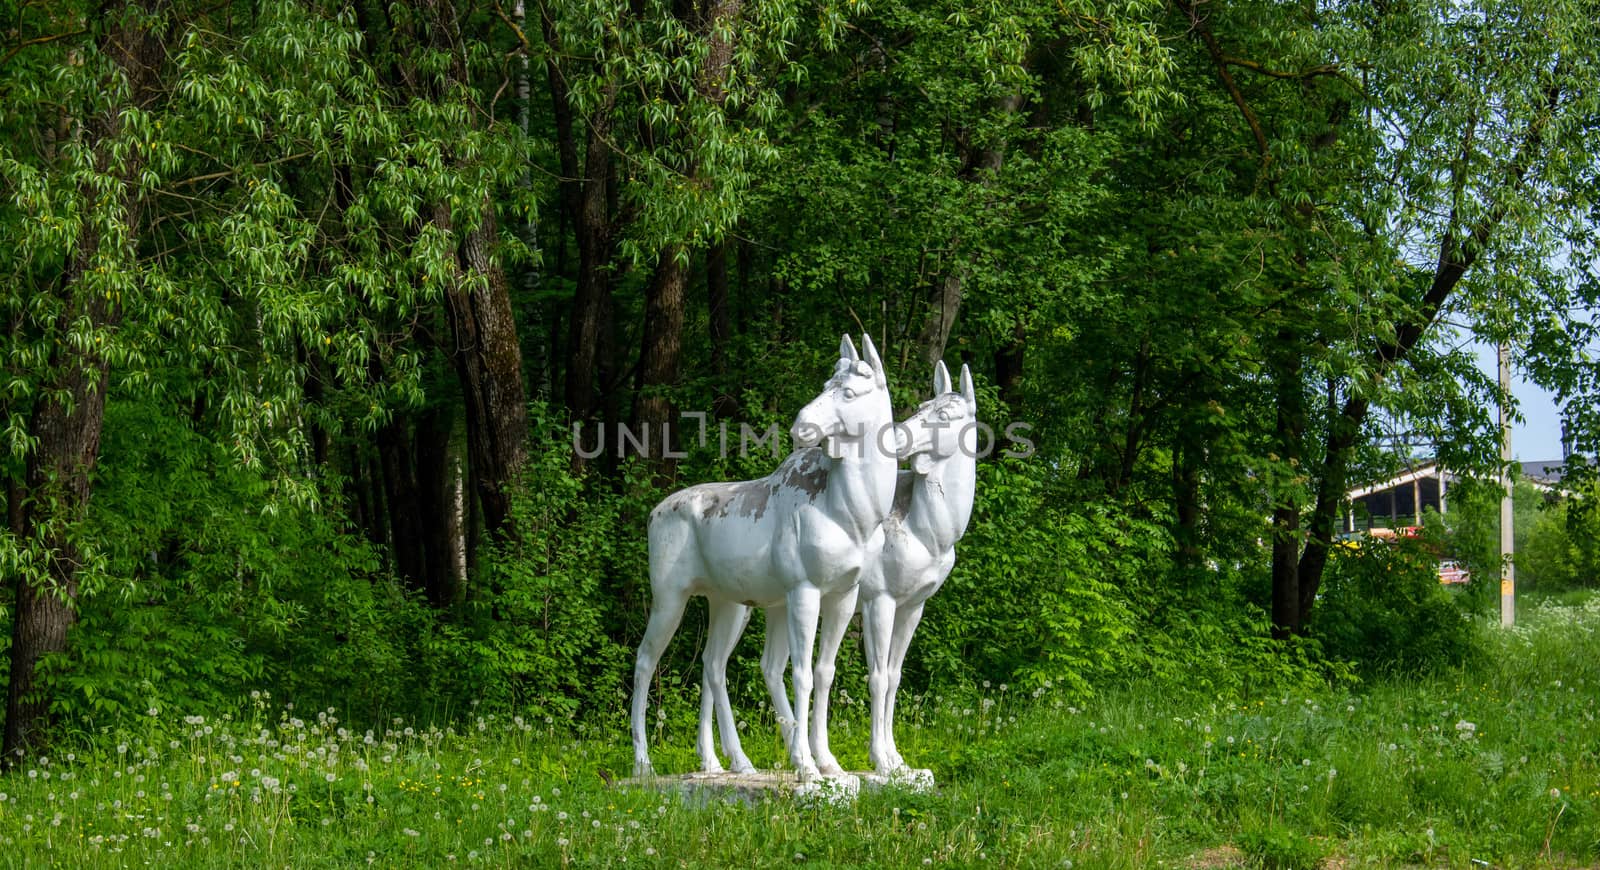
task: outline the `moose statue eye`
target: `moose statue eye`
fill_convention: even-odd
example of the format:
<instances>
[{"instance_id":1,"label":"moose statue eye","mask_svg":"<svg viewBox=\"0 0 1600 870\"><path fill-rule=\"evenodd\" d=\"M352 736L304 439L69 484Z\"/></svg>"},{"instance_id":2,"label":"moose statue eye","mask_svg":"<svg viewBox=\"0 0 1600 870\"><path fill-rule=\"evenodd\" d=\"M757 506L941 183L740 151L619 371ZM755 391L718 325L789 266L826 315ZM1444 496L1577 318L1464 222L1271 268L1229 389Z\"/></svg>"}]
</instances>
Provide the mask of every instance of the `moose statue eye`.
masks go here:
<instances>
[{"instance_id":1,"label":"moose statue eye","mask_svg":"<svg viewBox=\"0 0 1600 870\"><path fill-rule=\"evenodd\" d=\"M853 400L856 396L856 390L845 386L842 391L842 395L846 401Z\"/></svg>"},{"instance_id":2,"label":"moose statue eye","mask_svg":"<svg viewBox=\"0 0 1600 870\"><path fill-rule=\"evenodd\" d=\"M941 410L938 414L938 419L942 422L947 422L951 419L948 411Z\"/></svg>"}]
</instances>

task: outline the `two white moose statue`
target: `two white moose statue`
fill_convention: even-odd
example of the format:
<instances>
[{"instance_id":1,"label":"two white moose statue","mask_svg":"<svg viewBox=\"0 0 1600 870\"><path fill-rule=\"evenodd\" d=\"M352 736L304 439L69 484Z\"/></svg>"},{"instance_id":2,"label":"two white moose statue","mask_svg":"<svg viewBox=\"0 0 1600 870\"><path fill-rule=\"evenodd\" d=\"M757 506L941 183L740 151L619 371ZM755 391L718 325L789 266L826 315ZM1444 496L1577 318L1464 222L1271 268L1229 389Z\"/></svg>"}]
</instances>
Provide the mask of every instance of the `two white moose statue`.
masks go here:
<instances>
[{"instance_id":1,"label":"two white moose statue","mask_svg":"<svg viewBox=\"0 0 1600 870\"><path fill-rule=\"evenodd\" d=\"M653 776L646 743L646 711L653 672L691 597L703 594L709 601L710 624L704 650L698 752L703 772L723 771L713 742L713 722L734 773L755 772L742 749L726 686L726 663L755 606L765 610L768 634L761 666L793 765L801 782L845 774L828 747L827 710L836 657L850 620L860 605L872 717L869 756L879 777L916 777L895 748L892 723L903 660L926 603L948 576L973 506L977 452L976 401L970 373L963 365L957 390L942 362L935 365L933 397L902 423L895 424L883 364L869 336L863 338L863 353L844 335L837 364L821 393L800 411L790 432L797 448L771 475L758 480L697 485L671 494L651 512L648 533L652 610L636 659L631 717L635 777ZM793 706L784 691L784 667L792 661ZM910 459L910 471L899 470L901 459Z\"/></svg>"}]
</instances>

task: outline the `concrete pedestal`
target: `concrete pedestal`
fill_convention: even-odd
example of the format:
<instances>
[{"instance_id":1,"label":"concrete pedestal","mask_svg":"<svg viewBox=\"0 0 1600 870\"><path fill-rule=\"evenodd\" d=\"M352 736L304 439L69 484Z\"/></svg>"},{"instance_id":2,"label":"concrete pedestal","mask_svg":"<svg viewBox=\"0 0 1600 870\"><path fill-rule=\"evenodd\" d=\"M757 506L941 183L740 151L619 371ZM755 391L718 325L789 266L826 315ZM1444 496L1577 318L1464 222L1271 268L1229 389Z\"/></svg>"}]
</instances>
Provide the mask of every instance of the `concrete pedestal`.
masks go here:
<instances>
[{"instance_id":1,"label":"concrete pedestal","mask_svg":"<svg viewBox=\"0 0 1600 870\"><path fill-rule=\"evenodd\" d=\"M837 803L852 803L863 788L871 790L893 787L921 791L934 789L933 773L927 769L906 770L892 777L883 777L871 772L826 776L802 784L793 771L774 770L745 773L691 773L626 779L618 782L619 787L653 789L677 794L686 801L695 804L705 804L712 800L734 801L751 805L778 798L796 798Z\"/></svg>"}]
</instances>

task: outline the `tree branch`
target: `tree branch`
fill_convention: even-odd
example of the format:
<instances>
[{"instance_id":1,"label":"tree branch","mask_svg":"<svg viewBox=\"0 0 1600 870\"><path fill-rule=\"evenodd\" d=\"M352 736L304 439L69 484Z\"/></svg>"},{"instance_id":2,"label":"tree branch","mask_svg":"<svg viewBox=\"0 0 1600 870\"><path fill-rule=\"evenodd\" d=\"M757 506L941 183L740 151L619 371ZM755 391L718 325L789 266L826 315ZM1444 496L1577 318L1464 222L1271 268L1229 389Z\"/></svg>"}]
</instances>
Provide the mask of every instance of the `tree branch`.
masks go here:
<instances>
[{"instance_id":1,"label":"tree branch","mask_svg":"<svg viewBox=\"0 0 1600 870\"><path fill-rule=\"evenodd\" d=\"M1452 227L1447 228L1439 244L1438 260L1432 280L1414 314L1397 328L1393 340L1376 344L1368 360L1380 379L1406 358L1437 318L1448 298L1484 250L1492 234L1510 210L1509 195L1522 187L1543 146L1546 129L1560 106L1565 63L1558 63L1544 94L1544 103L1538 115L1532 120L1506 170L1506 188L1493 204L1462 236ZM1334 521L1344 490L1349 457L1370 409L1370 398L1355 390L1330 422L1323 457L1321 478L1307 543L1298 568L1302 614L1311 610L1331 545ZM1465 186L1466 156L1452 166L1452 187ZM1463 149L1470 149L1476 126L1466 131ZM1449 216L1452 225L1459 212L1453 207Z\"/></svg>"},{"instance_id":2,"label":"tree branch","mask_svg":"<svg viewBox=\"0 0 1600 870\"><path fill-rule=\"evenodd\" d=\"M44 44L64 39L85 35L89 32L86 28L57 34L51 34L21 41L8 50L4 56L0 58L0 66L6 64L25 48L35 45Z\"/></svg>"},{"instance_id":3,"label":"tree branch","mask_svg":"<svg viewBox=\"0 0 1600 870\"><path fill-rule=\"evenodd\" d=\"M1245 119L1255 139L1263 168L1272 161L1264 128L1258 117L1245 98L1229 70L1229 59L1222 51L1206 20L1199 15L1194 0L1188 0L1179 4L1189 19L1194 30L1198 33L1214 63L1220 80Z\"/></svg>"},{"instance_id":4,"label":"tree branch","mask_svg":"<svg viewBox=\"0 0 1600 870\"><path fill-rule=\"evenodd\" d=\"M495 11L497 15L513 32L525 53L531 57L533 53L530 43L522 28L506 14L501 5L498 1L495 5Z\"/></svg>"},{"instance_id":5,"label":"tree branch","mask_svg":"<svg viewBox=\"0 0 1600 870\"><path fill-rule=\"evenodd\" d=\"M1338 64L1323 64L1311 67L1295 72L1290 72L1271 69L1257 62L1225 55L1218 58L1219 63L1229 66L1241 67L1273 78L1299 80L1314 78L1320 76L1342 76L1342 71Z\"/></svg>"}]
</instances>

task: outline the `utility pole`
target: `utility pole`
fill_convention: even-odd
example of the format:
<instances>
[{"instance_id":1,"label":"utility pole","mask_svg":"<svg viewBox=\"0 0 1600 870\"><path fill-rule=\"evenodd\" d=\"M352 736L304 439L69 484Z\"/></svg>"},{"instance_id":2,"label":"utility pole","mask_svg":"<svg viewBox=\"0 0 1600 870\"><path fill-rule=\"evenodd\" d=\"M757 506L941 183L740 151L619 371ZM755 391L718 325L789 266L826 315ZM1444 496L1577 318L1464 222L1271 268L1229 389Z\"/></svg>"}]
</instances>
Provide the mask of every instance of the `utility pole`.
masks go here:
<instances>
[{"instance_id":1,"label":"utility pole","mask_svg":"<svg viewBox=\"0 0 1600 870\"><path fill-rule=\"evenodd\" d=\"M1501 395L1499 406L1503 492L1501 501L1500 544L1502 572L1500 601L1502 626L1512 626L1515 622L1515 589L1513 503L1513 480L1509 470L1512 461L1511 422L1508 404L1510 385L1509 342L1501 341L1498 350L1498 372Z\"/></svg>"}]
</instances>

